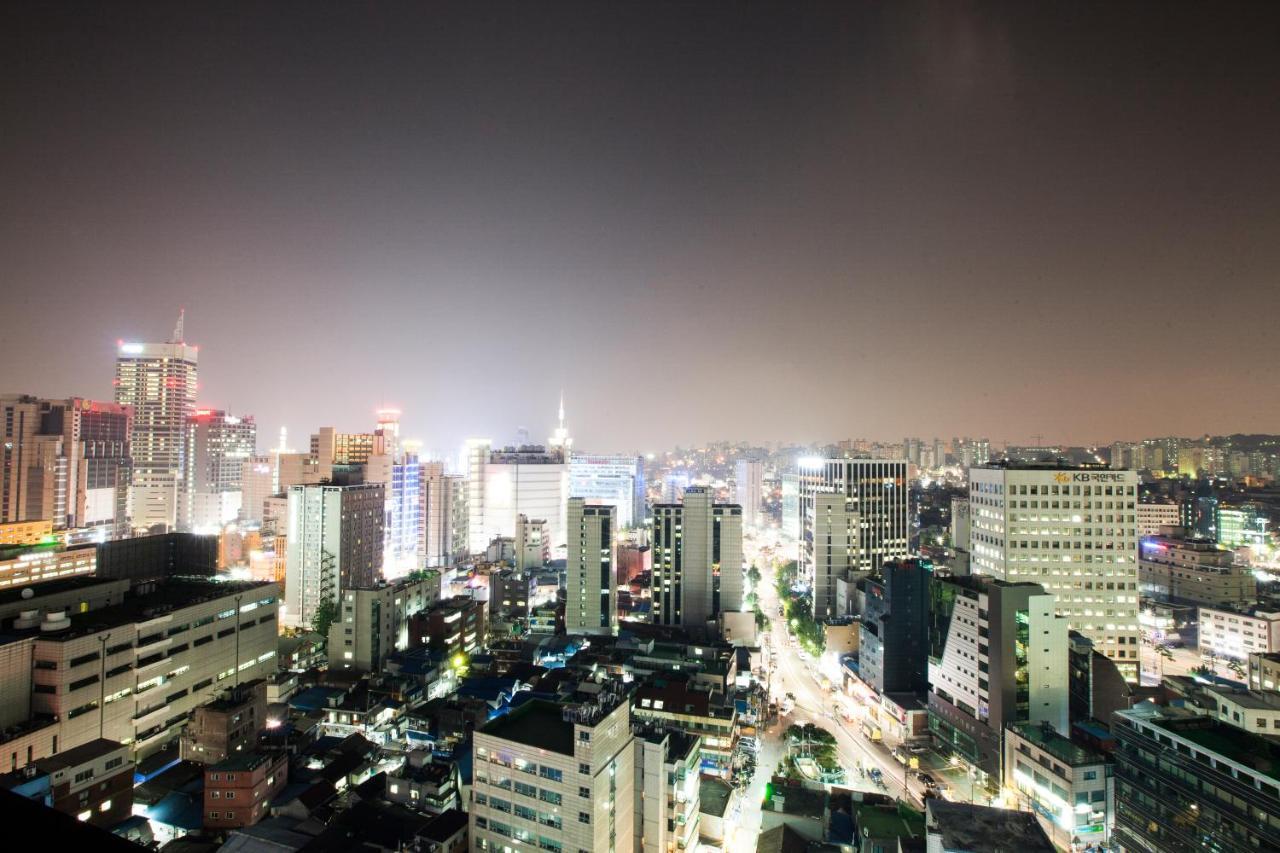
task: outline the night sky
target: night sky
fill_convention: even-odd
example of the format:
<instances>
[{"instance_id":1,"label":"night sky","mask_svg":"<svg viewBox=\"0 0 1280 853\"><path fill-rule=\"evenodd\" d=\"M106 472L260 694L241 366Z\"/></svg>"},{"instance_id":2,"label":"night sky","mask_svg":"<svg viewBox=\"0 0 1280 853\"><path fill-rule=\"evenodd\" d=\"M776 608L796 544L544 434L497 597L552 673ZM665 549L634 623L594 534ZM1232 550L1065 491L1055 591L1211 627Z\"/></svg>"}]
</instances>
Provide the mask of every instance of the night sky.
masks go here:
<instances>
[{"instance_id":1,"label":"night sky","mask_svg":"<svg viewBox=\"0 0 1280 853\"><path fill-rule=\"evenodd\" d=\"M562 386L578 446L597 451L647 450L720 438L794 441L968 435L1078 443L1153 435L1280 431L1280 348L1280 4L786 4L326 4L308 3L3 5L0 23L0 391L109 397L116 339L167 339L179 307L187 308L187 341L201 345L202 403L258 416L263 448L284 422L299 446L317 425L369 430L376 406L399 404L407 433L447 452L471 434L511 441L518 426L547 436Z\"/></svg>"}]
</instances>

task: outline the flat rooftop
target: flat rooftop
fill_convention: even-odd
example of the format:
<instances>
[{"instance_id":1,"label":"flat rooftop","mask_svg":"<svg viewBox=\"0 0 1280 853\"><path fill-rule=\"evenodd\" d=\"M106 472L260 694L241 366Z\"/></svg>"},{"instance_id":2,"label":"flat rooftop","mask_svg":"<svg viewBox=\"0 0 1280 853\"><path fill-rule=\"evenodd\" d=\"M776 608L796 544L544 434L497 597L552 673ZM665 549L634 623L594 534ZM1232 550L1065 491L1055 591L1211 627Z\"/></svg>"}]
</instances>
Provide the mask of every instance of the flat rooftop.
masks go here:
<instances>
[{"instance_id":1,"label":"flat rooftop","mask_svg":"<svg viewBox=\"0 0 1280 853\"><path fill-rule=\"evenodd\" d=\"M564 705L544 700L533 700L525 703L507 714L494 719L481 729L482 733L523 745L547 750L570 756L574 755L574 724L563 719Z\"/></svg>"},{"instance_id":2,"label":"flat rooftop","mask_svg":"<svg viewBox=\"0 0 1280 853\"><path fill-rule=\"evenodd\" d=\"M63 631L40 633L38 628L31 629L31 633L38 633L45 639L67 639L150 619L165 613L222 598L274 586L271 581L222 581L204 577L176 577L163 582L152 592L128 597L120 604L80 613L70 613L71 627Z\"/></svg>"},{"instance_id":3,"label":"flat rooftop","mask_svg":"<svg viewBox=\"0 0 1280 853\"><path fill-rule=\"evenodd\" d=\"M1075 767L1106 762L1105 757L1091 749L1075 743L1065 736L1053 729L1036 723L1025 722L1011 724L1007 727L1016 732L1023 739L1046 751L1067 765Z\"/></svg>"},{"instance_id":4,"label":"flat rooftop","mask_svg":"<svg viewBox=\"0 0 1280 853\"><path fill-rule=\"evenodd\" d=\"M122 743L106 739L95 739L84 744L46 758L39 759L36 763L41 770L50 771L74 767L93 760L101 756L116 752L126 748Z\"/></svg>"},{"instance_id":5,"label":"flat rooftop","mask_svg":"<svg viewBox=\"0 0 1280 853\"><path fill-rule=\"evenodd\" d=\"M940 834L943 850L1004 850L1022 853L1053 853L1056 849L1039 825L1036 816L1032 813L961 803L955 803L933 798L926 803L930 833Z\"/></svg>"},{"instance_id":6,"label":"flat rooftop","mask_svg":"<svg viewBox=\"0 0 1280 853\"><path fill-rule=\"evenodd\" d=\"M128 587L128 580L124 579L104 578L91 575L78 575L42 581L35 583L11 586L0 590L0 605L8 605L23 602L22 590L31 589L34 594L30 600L33 609L41 606L40 599L45 596L89 589L111 585Z\"/></svg>"}]
</instances>

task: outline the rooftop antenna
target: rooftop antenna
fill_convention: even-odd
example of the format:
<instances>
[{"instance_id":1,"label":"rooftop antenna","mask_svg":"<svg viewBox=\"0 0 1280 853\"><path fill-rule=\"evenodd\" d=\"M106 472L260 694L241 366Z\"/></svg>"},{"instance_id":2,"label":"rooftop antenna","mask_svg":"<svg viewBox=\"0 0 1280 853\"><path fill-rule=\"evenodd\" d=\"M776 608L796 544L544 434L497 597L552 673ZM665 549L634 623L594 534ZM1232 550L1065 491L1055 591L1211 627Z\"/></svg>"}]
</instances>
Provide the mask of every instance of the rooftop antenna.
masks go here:
<instances>
[{"instance_id":1,"label":"rooftop antenna","mask_svg":"<svg viewBox=\"0 0 1280 853\"><path fill-rule=\"evenodd\" d=\"M184 343L184 324L185 308L181 308L173 334L172 343Z\"/></svg>"},{"instance_id":2,"label":"rooftop antenna","mask_svg":"<svg viewBox=\"0 0 1280 853\"><path fill-rule=\"evenodd\" d=\"M564 396L563 389L561 389L560 393L558 413L559 426L562 431L564 428L565 417L564 400Z\"/></svg>"}]
</instances>

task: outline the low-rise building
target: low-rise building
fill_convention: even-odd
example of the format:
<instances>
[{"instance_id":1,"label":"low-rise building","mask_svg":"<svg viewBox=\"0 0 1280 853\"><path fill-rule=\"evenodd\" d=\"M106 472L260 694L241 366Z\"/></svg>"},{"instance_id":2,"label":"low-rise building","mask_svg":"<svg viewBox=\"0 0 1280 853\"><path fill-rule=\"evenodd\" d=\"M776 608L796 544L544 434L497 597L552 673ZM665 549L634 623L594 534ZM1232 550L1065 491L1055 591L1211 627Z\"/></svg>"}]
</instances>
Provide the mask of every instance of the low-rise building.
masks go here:
<instances>
[{"instance_id":1,"label":"low-rise building","mask_svg":"<svg viewBox=\"0 0 1280 853\"><path fill-rule=\"evenodd\" d=\"M40 759L19 770L0 778L0 786L95 826L106 828L113 827L130 816L133 808L134 765L128 746L111 740L97 739L50 757Z\"/></svg>"},{"instance_id":2,"label":"low-rise building","mask_svg":"<svg viewBox=\"0 0 1280 853\"><path fill-rule=\"evenodd\" d=\"M635 744L635 850L639 853L669 853L676 850L694 850L699 836L700 796L700 757L699 738L678 731L649 728L638 733Z\"/></svg>"},{"instance_id":3,"label":"low-rise building","mask_svg":"<svg viewBox=\"0 0 1280 853\"><path fill-rule=\"evenodd\" d=\"M1280 611L1257 607L1240 610L1201 606L1199 610L1199 647L1202 655L1239 660L1246 660L1250 654L1280 652Z\"/></svg>"},{"instance_id":4,"label":"low-rise building","mask_svg":"<svg viewBox=\"0 0 1280 853\"><path fill-rule=\"evenodd\" d=\"M1234 565L1234 553L1211 540L1187 538L1181 534L1182 528L1164 527L1160 534L1143 537L1139 550L1139 589L1144 597L1166 602L1193 604L1214 607L1243 607L1255 602L1257 595L1257 582L1246 567Z\"/></svg>"},{"instance_id":5,"label":"low-rise building","mask_svg":"<svg viewBox=\"0 0 1280 853\"><path fill-rule=\"evenodd\" d=\"M1145 537L1159 534L1162 528L1180 525L1181 508L1178 503L1162 503L1140 502L1136 504L1137 533L1141 537Z\"/></svg>"},{"instance_id":6,"label":"low-rise building","mask_svg":"<svg viewBox=\"0 0 1280 853\"><path fill-rule=\"evenodd\" d=\"M1205 850L1280 850L1280 746L1273 740L1221 723L1209 715L1182 708L1143 703L1113 715L1116 823L1112 839L1126 850L1168 851L1178 853Z\"/></svg>"},{"instance_id":7,"label":"low-rise building","mask_svg":"<svg viewBox=\"0 0 1280 853\"><path fill-rule=\"evenodd\" d=\"M208 704L196 708L180 739L180 752L182 759L207 764L215 764L238 752L251 751L256 743L259 731L267 726L267 680L260 678L239 685Z\"/></svg>"},{"instance_id":8,"label":"low-rise building","mask_svg":"<svg viewBox=\"0 0 1280 853\"><path fill-rule=\"evenodd\" d=\"M1260 735L1280 735L1280 694L1273 691L1242 690L1219 687L1205 687L1204 696L1213 703L1212 713L1220 722Z\"/></svg>"},{"instance_id":9,"label":"low-rise building","mask_svg":"<svg viewBox=\"0 0 1280 853\"><path fill-rule=\"evenodd\" d=\"M341 590L338 616L330 626L328 641L330 668L367 672L381 672L390 653L410 647L409 626L411 617L429 609L439 601L441 593L440 576L435 572L426 572L371 587L352 587Z\"/></svg>"},{"instance_id":10,"label":"low-rise building","mask_svg":"<svg viewBox=\"0 0 1280 853\"><path fill-rule=\"evenodd\" d=\"M485 612L484 603L468 596L455 596L439 602L431 608L410 617L409 634L410 647L425 647L445 653L450 659L459 654L469 655L484 643L485 635Z\"/></svg>"},{"instance_id":11,"label":"low-rise building","mask_svg":"<svg viewBox=\"0 0 1280 853\"><path fill-rule=\"evenodd\" d=\"M1106 844L1109 840L1114 799L1111 765L1106 756L1072 740L1048 726L1028 723L1018 723L1007 726L1005 735L1004 785L1018 794L1022 803L1038 816L1041 826L1060 849L1071 849L1073 843L1088 845Z\"/></svg>"},{"instance_id":12,"label":"low-rise building","mask_svg":"<svg viewBox=\"0 0 1280 853\"><path fill-rule=\"evenodd\" d=\"M686 682L655 677L635 691L633 702L633 713L636 718L664 728L672 728L698 738L702 761L701 768L703 773L716 776L728 775L736 739L737 712L732 699L726 700L725 695L706 689L699 689Z\"/></svg>"},{"instance_id":13,"label":"low-rise building","mask_svg":"<svg viewBox=\"0 0 1280 853\"><path fill-rule=\"evenodd\" d=\"M1056 853L1056 848L1031 813L930 798L926 800L925 846L928 853L1004 853L1015 850L1019 853Z\"/></svg>"},{"instance_id":14,"label":"low-rise building","mask_svg":"<svg viewBox=\"0 0 1280 853\"><path fill-rule=\"evenodd\" d=\"M211 829L228 829L253 825L268 815L271 802L287 782L288 766L287 754L282 753L250 752L236 754L221 762L207 767L205 771L204 810L204 827Z\"/></svg>"},{"instance_id":15,"label":"low-rise building","mask_svg":"<svg viewBox=\"0 0 1280 853\"><path fill-rule=\"evenodd\" d=\"M1251 689L1273 691L1280 690L1280 652L1266 652L1264 653L1251 653L1248 658L1249 666L1249 685Z\"/></svg>"},{"instance_id":16,"label":"low-rise building","mask_svg":"<svg viewBox=\"0 0 1280 853\"><path fill-rule=\"evenodd\" d=\"M433 761L429 750L410 750L402 767L388 775L386 790L388 800L431 814L438 814L461 807L461 783L457 766L453 762Z\"/></svg>"},{"instance_id":17,"label":"low-rise building","mask_svg":"<svg viewBox=\"0 0 1280 853\"><path fill-rule=\"evenodd\" d=\"M0 589L26 586L59 578L93 575L97 564L97 547L92 544L65 547L57 543L0 545Z\"/></svg>"}]
</instances>

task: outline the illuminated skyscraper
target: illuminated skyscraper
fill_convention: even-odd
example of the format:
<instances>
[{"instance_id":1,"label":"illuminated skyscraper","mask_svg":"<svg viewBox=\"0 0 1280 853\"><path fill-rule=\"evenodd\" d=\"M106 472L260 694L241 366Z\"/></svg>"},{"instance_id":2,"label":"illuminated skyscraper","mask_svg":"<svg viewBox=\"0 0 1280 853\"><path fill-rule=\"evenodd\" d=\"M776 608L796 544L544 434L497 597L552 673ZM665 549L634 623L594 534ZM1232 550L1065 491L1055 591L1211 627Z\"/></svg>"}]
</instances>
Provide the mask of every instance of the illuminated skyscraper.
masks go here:
<instances>
[{"instance_id":1,"label":"illuminated skyscraper","mask_svg":"<svg viewBox=\"0 0 1280 853\"><path fill-rule=\"evenodd\" d=\"M184 460L186 468L181 491L181 509L179 525L184 530L215 531L236 520L242 507L245 469L256 451L256 424L251 416L240 418L218 410L200 409L188 420Z\"/></svg>"},{"instance_id":2,"label":"illuminated skyscraper","mask_svg":"<svg viewBox=\"0 0 1280 853\"><path fill-rule=\"evenodd\" d=\"M181 314L172 339L165 343L119 342L116 364L115 402L133 407L132 442L133 472L130 505L132 525L135 529L176 528L180 493L184 472L187 421L196 409L198 347L185 344Z\"/></svg>"},{"instance_id":3,"label":"illuminated skyscraper","mask_svg":"<svg viewBox=\"0 0 1280 853\"><path fill-rule=\"evenodd\" d=\"M488 440L473 440L468 443L468 473L467 496L469 529L469 551L482 554L494 538L514 538L517 516L522 514L532 519L545 519L553 554L565 544L565 517L569 487L568 465L562 449L531 445L493 449Z\"/></svg>"},{"instance_id":4,"label":"illuminated skyscraper","mask_svg":"<svg viewBox=\"0 0 1280 853\"><path fill-rule=\"evenodd\" d=\"M743 524L749 527L760 527L763 492L763 463L757 459L745 459L737 461L735 466L734 499L743 509Z\"/></svg>"},{"instance_id":5,"label":"illuminated skyscraper","mask_svg":"<svg viewBox=\"0 0 1280 853\"><path fill-rule=\"evenodd\" d=\"M613 506L616 511L614 518L619 529L642 525L644 519L645 485L642 458L631 455L604 455L573 452L569 464L570 496L584 498L587 504Z\"/></svg>"},{"instance_id":6,"label":"illuminated skyscraper","mask_svg":"<svg viewBox=\"0 0 1280 853\"><path fill-rule=\"evenodd\" d=\"M291 627L311 627L320 607L327 601L336 606L341 589L374 587L382 578L385 492L382 484L339 485L315 484L289 487L286 580L286 608L281 620Z\"/></svg>"},{"instance_id":7,"label":"illuminated skyscraper","mask_svg":"<svg viewBox=\"0 0 1280 853\"><path fill-rule=\"evenodd\" d=\"M588 506L581 497L572 497L568 504L568 541L567 545L565 624L567 633L613 634L617 628L617 560L616 529L614 525L615 509L610 506Z\"/></svg>"},{"instance_id":8,"label":"illuminated skyscraper","mask_svg":"<svg viewBox=\"0 0 1280 853\"><path fill-rule=\"evenodd\" d=\"M666 625L701 626L724 612L736 612L742 609L743 570L742 509L736 505L714 503L713 491L704 487L686 488L681 504L658 504L653 507L653 579L652 583L653 623Z\"/></svg>"}]
</instances>

